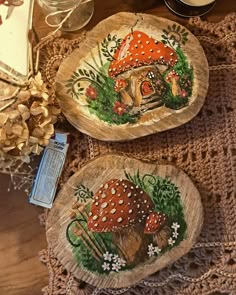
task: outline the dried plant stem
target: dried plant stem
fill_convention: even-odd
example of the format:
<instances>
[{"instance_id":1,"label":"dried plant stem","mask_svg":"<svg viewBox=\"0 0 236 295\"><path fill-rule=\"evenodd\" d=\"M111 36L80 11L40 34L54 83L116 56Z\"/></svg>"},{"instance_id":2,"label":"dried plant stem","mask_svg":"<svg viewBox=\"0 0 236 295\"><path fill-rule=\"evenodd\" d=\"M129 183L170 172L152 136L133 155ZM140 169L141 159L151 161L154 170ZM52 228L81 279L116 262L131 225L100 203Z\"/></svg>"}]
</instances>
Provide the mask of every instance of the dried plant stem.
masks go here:
<instances>
[{"instance_id":1,"label":"dried plant stem","mask_svg":"<svg viewBox=\"0 0 236 295\"><path fill-rule=\"evenodd\" d=\"M82 225L78 222L77 225L84 235L84 236L90 244L89 250L91 248L92 248L96 254L100 257L104 256L103 255L101 251L91 238L89 234L86 231ZM82 238L82 235L81 236Z\"/></svg>"},{"instance_id":2,"label":"dried plant stem","mask_svg":"<svg viewBox=\"0 0 236 295\"><path fill-rule=\"evenodd\" d=\"M95 235L94 238L101 248L103 252L107 252L108 250L102 239L103 238L99 238L99 242L98 239L96 239ZM88 220L88 214L85 210L85 214Z\"/></svg>"},{"instance_id":3,"label":"dried plant stem","mask_svg":"<svg viewBox=\"0 0 236 295\"><path fill-rule=\"evenodd\" d=\"M81 235L79 236L82 241L84 244L90 251L94 258L98 261L100 261L100 257L96 252L94 248L92 247L91 246L83 236L84 235ZM78 222L77 221L76 226L77 228L82 229L78 226L79 222Z\"/></svg>"}]
</instances>

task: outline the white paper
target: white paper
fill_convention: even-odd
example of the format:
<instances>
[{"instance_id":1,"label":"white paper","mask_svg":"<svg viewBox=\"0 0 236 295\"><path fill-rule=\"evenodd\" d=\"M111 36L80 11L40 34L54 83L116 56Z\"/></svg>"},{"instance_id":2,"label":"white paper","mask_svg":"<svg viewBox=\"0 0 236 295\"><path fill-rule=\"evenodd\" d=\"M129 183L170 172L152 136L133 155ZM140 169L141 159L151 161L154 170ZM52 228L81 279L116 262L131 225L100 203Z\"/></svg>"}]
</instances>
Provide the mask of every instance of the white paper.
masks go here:
<instances>
[{"instance_id":1,"label":"white paper","mask_svg":"<svg viewBox=\"0 0 236 295\"><path fill-rule=\"evenodd\" d=\"M6 17L9 11L9 6L2 4L0 6L0 14L2 22L0 25L0 70L10 75L15 76L19 75L21 79L27 78L29 69L29 51L28 32L31 27L32 21L33 0L24 0L23 4L19 6L15 6L9 18ZM10 74L15 71L17 73Z\"/></svg>"}]
</instances>

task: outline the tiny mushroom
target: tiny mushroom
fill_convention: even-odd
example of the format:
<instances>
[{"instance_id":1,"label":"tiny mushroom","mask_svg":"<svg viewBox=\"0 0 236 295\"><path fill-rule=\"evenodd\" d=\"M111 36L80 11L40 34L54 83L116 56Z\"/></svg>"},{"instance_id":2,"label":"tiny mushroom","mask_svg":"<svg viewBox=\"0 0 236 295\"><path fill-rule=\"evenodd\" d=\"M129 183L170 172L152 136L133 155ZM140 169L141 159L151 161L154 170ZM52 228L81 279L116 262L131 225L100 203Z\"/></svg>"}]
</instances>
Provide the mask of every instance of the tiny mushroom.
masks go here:
<instances>
[{"instance_id":1,"label":"tiny mushroom","mask_svg":"<svg viewBox=\"0 0 236 295\"><path fill-rule=\"evenodd\" d=\"M168 244L168 240L171 234L171 231L167 223L167 217L164 213L156 212L152 212L147 218L145 227L144 232L146 234L152 234L153 236L153 241L157 244L158 248L162 249L165 248Z\"/></svg>"},{"instance_id":2,"label":"tiny mushroom","mask_svg":"<svg viewBox=\"0 0 236 295\"><path fill-rule=\"evenodd\" d=\"M114 59L111 63L108 72L110 77L114 78L123 73L131 69L136 68L143 66L154 65L152 64L166 65L168 69L173 66L177 63L178 59L176 52L171 48L163 43L158 41L144 33L140 31L133 31L126 36L121 43L120 47L116 51L114 55Z\"/></svg>"},{"instance_id":3,"label":"tiny mushroom","mask_svg":"<svg viewBox=\"0 0 236 295\"><path fill-rule=\"evenodd\" d=\"M119 79L115 81L114 89L116 92L120 92L119 91L124 89L127 85L127 81L126 83L125 79Z\"/></svg>"},{"instance_id":4,"label":"tiny mushroom","mask_svg":"<svg viewBox=\"0 0 236 295\"><path fill-rule=\"evenodd\" d=\"M165 80L167 81L165 82L171 83L172 94L175 96L179 94L180 94L180 88L177 82L179 81L180 77L176 71L175 70L171 70L166 76Z\"/></svg>"},{"instance_id":5,"label":"tiny mushroom","mask_svg":"<svg viewBox=\"0 0 236 295\"><path fill-rule=\"evenodd\" d=\"M147 218L145 227L144 232L146 234L153 234L159 231L166 223L167 219L165 214L163 213L156 212L152 212Z\"/></svg>"},{"instance_id":6,"label":"tiny mushroom","mask_svg":"<svg viewBox=\"0 0 236 295\"><path fill-rule=\"evenodd\" d=\"M140 223L145 223L146 217L153 211L154 205L149 196L139 187L128 180L120 179L112 179L101 185L101 186L94 196L89 215L88 224L88 229L93 232L117 232L127 227Z\"/></svg>"},{"instance_id":7,"label":"tiny mushroom","mask_svg":"<svg viewBox=\"0 0 236 295\"><path fill-rule=\"evenodd\" d=\"M128 84L125 79L117 79L115 82L114 89L115 91L120 93L122 98L122 102L127 105L132 105L132 99L125 89L126 88Z\"/></svg>"}]
</instances>

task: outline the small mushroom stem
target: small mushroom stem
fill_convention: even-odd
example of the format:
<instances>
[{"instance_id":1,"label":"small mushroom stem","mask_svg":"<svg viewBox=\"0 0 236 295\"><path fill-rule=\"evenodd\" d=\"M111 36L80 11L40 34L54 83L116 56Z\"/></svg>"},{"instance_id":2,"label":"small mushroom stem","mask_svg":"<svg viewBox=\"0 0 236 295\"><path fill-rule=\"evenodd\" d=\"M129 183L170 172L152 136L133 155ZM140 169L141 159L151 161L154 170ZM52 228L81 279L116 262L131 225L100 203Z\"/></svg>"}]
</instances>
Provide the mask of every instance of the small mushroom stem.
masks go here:
<instances>
[{"instance_id":1,"label":"small mushroom stem","mask_svg":"<svg viewBox=\"0 0 236 295\"><path fill-rule=\"evenodd\" d=\"M122 89L124 90L120 90L120 94L121 96L122 102L126 105L132 106L133 105L133 101L129 94L128 94L126 90Z\"/></svg>"},{"instance_id":2,"label":"small mushroom stem","mask_svg":"<svg viewBox=\"0 0 236 295\"><path fill-rule=\"evenodd\" d=\"M81 228L82 232L90 244L90 247L88 248L92 248L96 253L99 257L102 257L103 255L101 251L94 242L91 238L90 236L86 231L82 225L78 222L77 225L79 228L80 230Z\"/></svg>"},{"instance_id":3,"label":"small mushroom stem","mask_svg":"<svg viewBox=\"0 0 236 295\"><path fill-rule=\"evenodd\" d=\"M180 88L178 84L176 79L173 77L172 79L171 77L171 81L172 87L171 85L172 94L175 96L179 94L180 92Z\"/></svg>"}]
</instances>

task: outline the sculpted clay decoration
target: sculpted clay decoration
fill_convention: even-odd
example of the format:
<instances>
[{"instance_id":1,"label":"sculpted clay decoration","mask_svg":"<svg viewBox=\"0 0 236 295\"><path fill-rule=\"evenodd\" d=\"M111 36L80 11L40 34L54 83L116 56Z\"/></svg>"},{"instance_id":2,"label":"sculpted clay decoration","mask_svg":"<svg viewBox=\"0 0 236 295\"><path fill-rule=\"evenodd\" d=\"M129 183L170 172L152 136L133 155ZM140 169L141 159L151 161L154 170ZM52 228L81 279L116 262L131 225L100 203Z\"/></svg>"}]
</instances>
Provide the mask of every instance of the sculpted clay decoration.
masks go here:
<instances>
[{"instance_id":1,"label":"sculpted clay decoration","mask_svg":"<svg viewBox=\"0 0 236 295\"><path fill-rule=\"evenodd\" d=\"M102 273L119 272L127 269L131 270L140 263L146 262L155 257L161 256L162 254L176 246L184 239L187 226L185 220L183 206L178 188L169 180L153 175L145 175L141 176L138 171L133 175L124 172L125 178L109 180L101 184L97 192L94 194L81 183L75 190L76 201L73 204L73 213L71 216L72 220L67 227L67 238L73 249L74 256L79 266L89 271L102 274Z\"/></svg>"}]
</instances>

